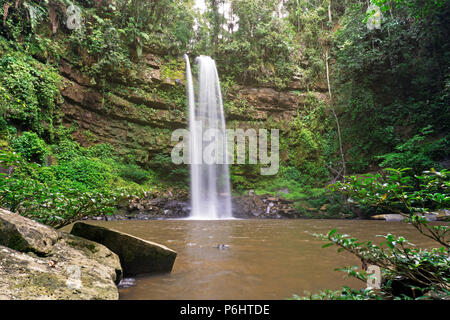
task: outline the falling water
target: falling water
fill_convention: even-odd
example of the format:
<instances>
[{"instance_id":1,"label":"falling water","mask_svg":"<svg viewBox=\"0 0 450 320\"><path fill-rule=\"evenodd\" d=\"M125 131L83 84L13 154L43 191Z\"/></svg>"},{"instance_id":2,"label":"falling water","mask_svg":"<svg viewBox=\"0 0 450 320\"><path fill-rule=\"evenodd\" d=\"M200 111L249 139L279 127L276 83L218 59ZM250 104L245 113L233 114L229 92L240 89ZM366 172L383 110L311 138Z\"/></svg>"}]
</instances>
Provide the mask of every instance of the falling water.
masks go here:
<instances>
[{"instance_id":1,"label":"falling water","mask_svg":"<svg viewBox=\"0 0 450 320\"><path fill-rule=\"evenodd\" d=\"M188 56L185 54L186 66L187 91L189 110L190 151L191 167L191 194L192 210L190 218L195 219L227 219L232 218L230 182L227 160L227 145L225 129L226 129L220 84L215 62L210 56L200 56L196 58L198 69L195 85L193 79ZM205 160L203 155L214 146L216 151L211 153L214 161ZM208 138L202 134L208 131L218 133Z\"/></svg>"}]
</instances>

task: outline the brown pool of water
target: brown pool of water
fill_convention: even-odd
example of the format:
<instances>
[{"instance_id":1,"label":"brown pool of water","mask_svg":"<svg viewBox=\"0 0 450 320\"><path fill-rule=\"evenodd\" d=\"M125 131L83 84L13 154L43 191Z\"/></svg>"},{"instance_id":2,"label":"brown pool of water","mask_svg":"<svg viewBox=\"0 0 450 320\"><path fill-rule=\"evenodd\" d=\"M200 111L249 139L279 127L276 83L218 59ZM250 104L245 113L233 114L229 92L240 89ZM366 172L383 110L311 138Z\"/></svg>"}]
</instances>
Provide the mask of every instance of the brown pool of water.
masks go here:
<instances>
[{"instance_id":1,"label":"brown pool of water","mask_svg":"<svg viewBox=\"0 0 450 320\"><path fill-rule=\"evenodd\" d=\"M89 223L115 229L148 240L160 243L178 252L172 272L168 274L136 277L136 286L120 289L120 299L216 299L220 300L235 299L289 299L293 294L304 295L305 291L314 293L325 288L336 290L345 285L357 288L365 287L364 283L355 279L346 279L344 273L333 269L353 265L360 267L361 263L358 259L346 252L338 253L335 246L322 248L325 242L311 235L314 233L325 233L336 227L339 232L349 234L361 240L381 240L375 236L391 233L397 236L404 236L414 244L425 247L436 246L434 242L420 234L410 225L402 222L369 221L363 220L216 220L210 221L172 220L135 221L93 221ZM227 244L229 248L221 250L215 247L219 244Z\"/></svg>"}]
</instances>

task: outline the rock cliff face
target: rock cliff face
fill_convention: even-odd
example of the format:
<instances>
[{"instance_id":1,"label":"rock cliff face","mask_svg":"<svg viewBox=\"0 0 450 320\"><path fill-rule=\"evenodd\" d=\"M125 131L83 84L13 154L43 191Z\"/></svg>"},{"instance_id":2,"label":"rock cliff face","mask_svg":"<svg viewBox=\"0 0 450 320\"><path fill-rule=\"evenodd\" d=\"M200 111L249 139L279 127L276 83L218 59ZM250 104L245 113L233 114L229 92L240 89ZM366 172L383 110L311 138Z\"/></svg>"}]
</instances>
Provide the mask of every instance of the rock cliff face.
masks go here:
<instances>
[{"instance_id":1,"label":"rock cliff face","mask_svg":"<svg viewBox=\"0 0 450 320\"><path fill-rule=\"evenodd\" d=\"M61 87L61 93L65 100L62 106L63 120L67 127L75 123L78 128L74 135L77 140L84 145L107 142L115 146L119 155L131 157L143 165L154 155L158 153L165 153L169 150L171 129L185 126L185 119L184 108L175 104L167 97L163 96L165 92L172 92L176 93L184 90L183 85L168 78L161 81L159 60L153 54L147 54L136 68L140 70L140 73L119 74L115 77L105 80L105 86L98 85L90 78L76 69L67 60L61 60L59 69L63 79ZM125 83L121 80L125 76L129 81Z\"/></svg>"},{"instance_id":2,"label":"rock cliff face","mask_svg":"<svg viewBox=\"0 0 450 320\"><path fill-rule=\"evenodd\" d=\"M156 154L170 154L173 144L170 140L172 130L187 127L187 119L184 80L184 59L168 60L146 51L130 71L121 71L99 84L64 59L60 61L59 70L64 79L60 89L65 101L62 106L63 122L67 127L76 123L77 129L73 136L83 145L106 142L112 144L119 156L130 157L142 165L146 165ZM306 102L307 88L294 81L290 87L282 91L267 87L254 88L238 86L229 91L224 97L228 126L232 128L271 128L275 126L283 127L295 117L299 108L303 108ZM325 86L316 86L312 94L321 101L326 99Z\"/></svg>"}]
</instances>

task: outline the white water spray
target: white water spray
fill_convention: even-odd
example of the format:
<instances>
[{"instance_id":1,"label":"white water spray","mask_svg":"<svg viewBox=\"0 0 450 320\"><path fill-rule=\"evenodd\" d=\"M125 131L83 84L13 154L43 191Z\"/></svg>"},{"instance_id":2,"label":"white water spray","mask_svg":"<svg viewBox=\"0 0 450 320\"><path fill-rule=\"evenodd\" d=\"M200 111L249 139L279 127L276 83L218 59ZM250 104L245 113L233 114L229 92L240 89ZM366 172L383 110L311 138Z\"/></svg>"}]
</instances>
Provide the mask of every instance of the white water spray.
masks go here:
<instances>
[{"instance_id":1,"label":"white water spray","mask_svg":"<svg viewBox=\"0 0 450 320\"><path fill-rule=\"evenodd\" d=\"M192 210L190 218L203 220L216 219L228 219L232 218L230 181L227 160L227 147L225 119L220 84L215 62L210 56L200 56L195 59L198 66L198 74L195 89L188 56L185 54L186 66L187 92L189 111L190 150L191 168L191 198ZM219 151L214 154L215 163L205 163L202 156L213 143ZM216 130L223 139L205 139L202 133L210 129Z\"/></svg>"}]
</instances>

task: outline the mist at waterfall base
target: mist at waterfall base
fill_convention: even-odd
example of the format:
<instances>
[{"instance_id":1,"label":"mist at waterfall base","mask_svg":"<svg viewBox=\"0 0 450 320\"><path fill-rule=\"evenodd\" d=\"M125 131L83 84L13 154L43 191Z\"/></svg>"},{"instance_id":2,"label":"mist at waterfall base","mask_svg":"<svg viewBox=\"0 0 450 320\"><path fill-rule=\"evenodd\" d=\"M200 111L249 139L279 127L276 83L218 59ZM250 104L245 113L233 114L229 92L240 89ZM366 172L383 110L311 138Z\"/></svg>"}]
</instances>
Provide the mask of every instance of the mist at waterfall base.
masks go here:
<instances>
[{"instance_id":1,"label":"mist at waterfall base","mask_svg":"<svg viewBox=\"0 0 450 320\"><path fill-rule=\"evenodd\" d=\"M226 140L211 142L221 144L218 149L223 150L222 154L216 154L216 163L209 164L202 161L203 152L209 141L203 141L202 130L214 129L219 131L224 138L226 129L221 89L215 61L210 57L201 55L194 60L198 67L193 78L188 55L184 55L186 62L187 95L189 112L189 124L190 140L189 147L191 163L190 168L191 212L189 219L202 220L232 219L231 193L229 171L227 161L227 149Z\"/></svg>"}]
</instances>

